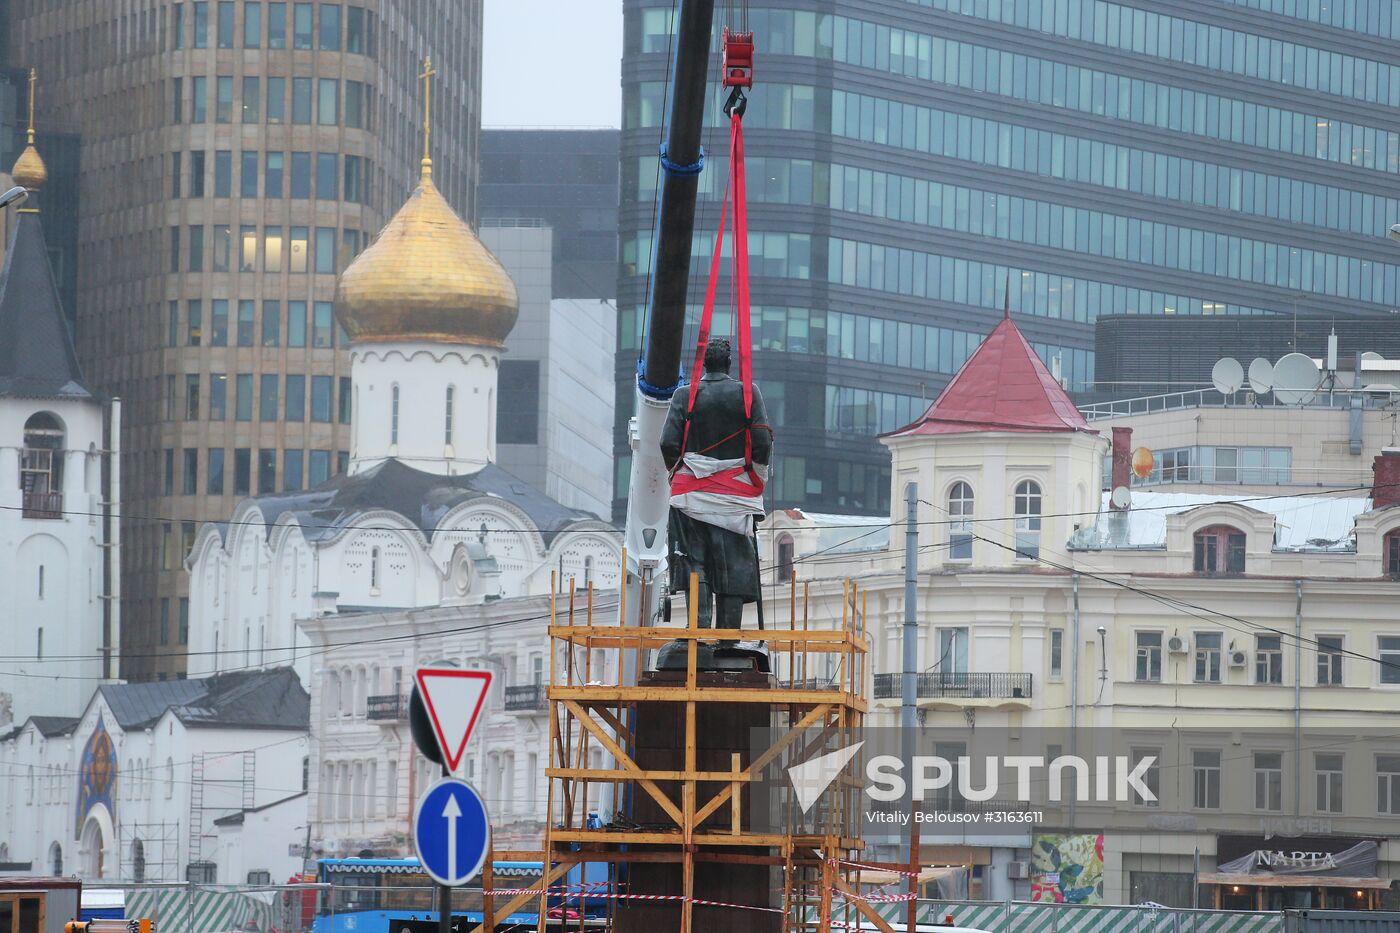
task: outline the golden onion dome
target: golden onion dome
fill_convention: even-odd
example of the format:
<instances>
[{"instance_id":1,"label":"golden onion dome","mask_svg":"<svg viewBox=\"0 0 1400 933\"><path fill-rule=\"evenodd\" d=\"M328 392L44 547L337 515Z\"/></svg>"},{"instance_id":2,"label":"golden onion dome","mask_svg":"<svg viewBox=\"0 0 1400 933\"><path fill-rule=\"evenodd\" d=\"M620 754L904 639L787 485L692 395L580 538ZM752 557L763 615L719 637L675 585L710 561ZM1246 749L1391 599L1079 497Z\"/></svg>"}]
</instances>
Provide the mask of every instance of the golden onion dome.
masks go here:
<instances>
[{"instance_id":1,"label":"golden onion dome","mask_svg":"<svg viewBox=\"0 0 1400 933\"><path fill-rule=\"evenodd\" d=\"M36 191L42 187L48 179L46 166L32 142L23 151L16 161L10 173L15 183L31 191Z\"/></svg>"},{"instance_id":2,"label":"golden onion dome","mask_svg":"<svg viewBox=\"0 0 1400 933\"><path fill-rule=\"evenodd\" d=\"M424 158L421 180L403 205L372 242L347 268L338 281L335 302L336 315L352 342L421 341L501 346L518 318L518 299L515 285L502 265L447 203L432 181L430 160Z\"/></svg>"}]
</instances>

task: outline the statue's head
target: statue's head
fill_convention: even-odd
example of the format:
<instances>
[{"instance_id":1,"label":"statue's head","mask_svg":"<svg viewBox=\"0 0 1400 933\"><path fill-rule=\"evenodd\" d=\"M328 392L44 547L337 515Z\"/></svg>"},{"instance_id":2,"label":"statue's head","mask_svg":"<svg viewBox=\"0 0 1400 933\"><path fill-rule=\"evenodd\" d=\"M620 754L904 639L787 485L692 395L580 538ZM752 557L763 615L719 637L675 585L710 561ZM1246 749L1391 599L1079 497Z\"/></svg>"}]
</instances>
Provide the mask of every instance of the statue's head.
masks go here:
<instances>
[{"instance_id":1,"label":"statue's head","mask_svg":"<svg viewBox=\"0 0 1400 933\"><path fill-rule=\"evenodd\" d=\"M706 373L729 373L731 365L731 346L728 340L721 338L711 338L707 344L703 364Z\"/></svg>"}]
</instances>

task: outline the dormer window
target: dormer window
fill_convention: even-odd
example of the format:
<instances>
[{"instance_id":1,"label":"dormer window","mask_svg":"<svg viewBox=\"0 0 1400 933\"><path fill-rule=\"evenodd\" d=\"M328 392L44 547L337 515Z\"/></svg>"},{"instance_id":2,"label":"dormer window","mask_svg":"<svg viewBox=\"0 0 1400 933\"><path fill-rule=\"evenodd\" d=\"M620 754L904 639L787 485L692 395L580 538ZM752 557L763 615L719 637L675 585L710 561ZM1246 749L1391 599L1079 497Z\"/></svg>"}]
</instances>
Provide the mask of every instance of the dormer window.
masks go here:
<instances>
[{"instance_id":1,"label":"dormer window","mask_svg":"<svg viewBox=\"0 0 1400 933\"><path fill-rule=\"evenodd\" d=\"M1037 560L1039 556L1039 543L1041 527L1042 501L1041 487L1035 481L1025 480L1016 485L1014 500L1015 528L1015 546L1017 558L1024 560Z\"/></svg>"},{"instance_id":2,"label":"dormer window","mask_svg":"<svg viewBox=\"0 0 1400 933\"><path fill-rule=\"evenodd\" d=\"M974 513L974 494L971 486L966 482L958 481L949 489L947 510L950 517L949 548L949 560L958 561L971 561L973 537L971 521Z\"/></svg>"},{"instance_id":3,"label":"dormer window","mask_svg":"<svg viewBox=\"0 0 1400 933\"><path fill-rule=\"evenodd\" d=\"M1245 572L1246 554L1246 534L1231 526L1217 525L1197 531L1194 537L1194 553L1193 568L1195 572L1208 575L1227 574L1241 574Z\"/></svg>"},{"instance_id":4,"label":"dormer window","mask_svg":"<svg viewBox=\"0 0 1400 933\"><path fill-rule=\"evenodd\" d=\"M1393 579L1400 579L1400 528L1390 532L1384 537L1382 549L1386 574Z\"/></svg>"}]
</instances>

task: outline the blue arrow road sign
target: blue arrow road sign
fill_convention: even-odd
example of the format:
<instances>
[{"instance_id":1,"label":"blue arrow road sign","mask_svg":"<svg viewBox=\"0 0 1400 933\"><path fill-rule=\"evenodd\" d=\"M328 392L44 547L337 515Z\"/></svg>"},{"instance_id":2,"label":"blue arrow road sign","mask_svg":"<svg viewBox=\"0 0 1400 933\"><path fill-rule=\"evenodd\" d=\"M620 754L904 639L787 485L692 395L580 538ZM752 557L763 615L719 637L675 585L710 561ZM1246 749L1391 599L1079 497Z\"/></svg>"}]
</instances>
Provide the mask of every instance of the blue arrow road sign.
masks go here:
<instances>
[{"instance_id":1,"label":"blue arrow road sign","mask_svg":"<svg viewBox=\"0 0 1400 933\"><path fill-rule=\"evenodd\" d=\"M484 864L490 841L490 824L484 802L480 795L470 784L455 778L443 778L432 786L417 807L414 823L414 844L422 866L433 879L444 885L459 886L476 876Z\"/></svg>"}]
</instances>

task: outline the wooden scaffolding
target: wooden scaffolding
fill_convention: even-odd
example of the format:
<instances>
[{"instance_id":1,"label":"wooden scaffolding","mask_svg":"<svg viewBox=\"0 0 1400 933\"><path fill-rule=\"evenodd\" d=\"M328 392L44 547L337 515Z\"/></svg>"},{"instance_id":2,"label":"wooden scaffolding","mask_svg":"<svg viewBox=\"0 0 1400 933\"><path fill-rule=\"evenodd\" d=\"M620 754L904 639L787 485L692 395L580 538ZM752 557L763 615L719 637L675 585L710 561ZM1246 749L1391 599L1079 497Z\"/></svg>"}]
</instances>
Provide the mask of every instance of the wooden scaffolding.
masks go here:
<instances>
[{"instance_id":1,"label":"wooden scaffolding","mask_svg":"<svg viewBox=\"0 0 1400 933\"><path fill-rule=\"evenodd\" d=\"M591 889L607 905L614 930L630 928L617 917L643 899L679 905L679 933L714 925L694 922L697 909L714 921L723 914L724 928L823 933L855 926L891 931L858 892L856 861L860 855L858 787L849 767L804 816L784 782L767 782L762 805L779 818L756 832L745 810L764 770L785 760L806 760L813 749L845 748L862 740L869 643L862 596L848 581L841 619L816 623L809 617L805 586L791 580L786 628L744 631L745 637L762 636L775 672L738 677L698 669L697 654L720 633L697 626L694 578L684 627L626 627L594 618L591 589L576 601L571 589L564 611L557 597L551 608L551 644L548 794L552 817L544 845L544 875L539 893L523 892L494 911L501 918L537 897L541 932L551 911L563 920L576 908L583 929L583 899L570 894L561 912L559 883L575 865L606 863L605 890ZM734 712L769 722L767 747L732 752L721 767L702 765L700 724L721 721ZM638 722L662 709L677 725L672 767L661 767L638 746ZM723 903L703 880L725 872L716 863L762 879L768 904ZM646 671L652 652L674 642L683 644L687 664L662 683L651 673L635 684L620 682L619 671ZM604 826L588 814L606 792L611 801L639 800L659 821L647 824L619 818ZM642 895L624 881L645 869L678 872L679 890Z\"/></svg>"}]
</instances>

